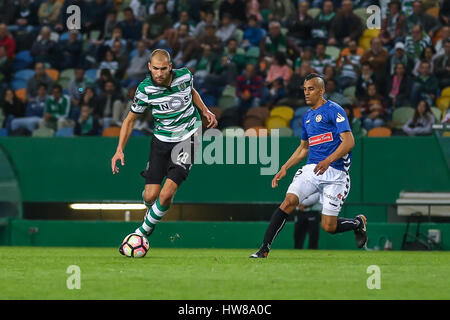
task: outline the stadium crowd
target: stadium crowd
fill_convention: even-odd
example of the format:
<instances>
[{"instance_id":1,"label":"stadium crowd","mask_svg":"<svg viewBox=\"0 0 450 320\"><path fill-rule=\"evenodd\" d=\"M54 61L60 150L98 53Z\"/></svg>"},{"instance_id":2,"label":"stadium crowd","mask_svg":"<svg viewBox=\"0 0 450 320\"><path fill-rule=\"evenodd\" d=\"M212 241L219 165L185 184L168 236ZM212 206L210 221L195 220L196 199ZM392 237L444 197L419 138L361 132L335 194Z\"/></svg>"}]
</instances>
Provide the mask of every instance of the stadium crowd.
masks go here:
<instances>
[{"instance_id":1,"label":"stadium crowd","mask_svg":"<svg viewBox=\"0 0 450 320\"><path fill-rule=\"evenodd\" d=\"M130 108L137 86L148 74L147 64L152 50L162 48L170 51L174 68L188 67L194 75L194 85L219 120L219 128L281 128L284 135L300 136L299 120L306 109L302 87L305 76L313 71L323 74L326 81L326 98L341 104L348 114L354 135L426 135L432 133L431 125L436 122L450 123L450 1L436 0L413 1L335 0L68 0L1 0L0 8L0 136L29 136L116 135ZM134 135L151 134L152 122L151 112L147 112L135 125ZM368 15L365 9L372 4L380 7L380 28L367 28ZM80 7L81 23L79 30L67 30L67 22L73 18L72 4Z\"/></svg>"}]
</instances>

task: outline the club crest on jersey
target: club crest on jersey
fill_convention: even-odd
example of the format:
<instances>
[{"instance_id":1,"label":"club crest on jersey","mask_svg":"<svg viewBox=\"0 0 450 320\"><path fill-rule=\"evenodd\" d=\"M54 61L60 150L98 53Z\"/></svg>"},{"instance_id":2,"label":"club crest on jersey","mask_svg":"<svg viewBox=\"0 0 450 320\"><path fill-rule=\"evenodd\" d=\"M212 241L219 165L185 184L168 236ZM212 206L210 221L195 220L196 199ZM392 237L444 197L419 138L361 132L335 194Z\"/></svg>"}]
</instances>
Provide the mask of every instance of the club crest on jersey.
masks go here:
<instances>
[{"instance_id":1,"label":"club crest on jersey","mask_svg":"<svg viewBox=\"0 0 450 320\"><path fill-rule=\"evenodd\" d=\"M316 122L320 122L322 120L322 116L320 114L316 116L315 120Z\"/></svg>"},{"instance_id":2,"label":"club crest on jersey","mask_svg":"<svg viewBox=\"0 0 450 320\"><path fill-rule=\"evenodd\" d=\"M179 90L182 91L185 89L186 89L187 85L186 87L186 83L181 83L178 87Z\"/></svg>"}]
</instances>

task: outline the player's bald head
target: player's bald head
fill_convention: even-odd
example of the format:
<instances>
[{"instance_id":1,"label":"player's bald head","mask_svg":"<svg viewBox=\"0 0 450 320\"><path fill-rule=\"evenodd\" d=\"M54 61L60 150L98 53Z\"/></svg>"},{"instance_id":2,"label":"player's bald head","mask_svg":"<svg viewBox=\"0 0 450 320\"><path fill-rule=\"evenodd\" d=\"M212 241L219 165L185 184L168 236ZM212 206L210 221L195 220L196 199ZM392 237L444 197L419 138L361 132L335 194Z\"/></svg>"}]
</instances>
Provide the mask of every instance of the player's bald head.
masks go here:
<instances>
[{"instance_id":1,"label":"player's bald head","mask_svg":"<svg viewBox=\"0 0 450 320\"><path fill-rule=\"evenodd\" d=\"M170 55L166 50L162 49L157 49L153 51L150 58L150 62L152 62L153 59L160 61L165 61L170 62L171 58L170 59Z\"/></svg>"},{"instance_id":2,"label":"player's bald head","mask_svg":"<svg viewBox=\"0 0 450 320\"><path fill-rule=\"evenodd\" d=\"M308 74L305 78L305 85L308 80L310 86L311 85L312 85L318 89L325 89L325 84L324 80L322 76L316 73L310 73L312 74Z\"/></svg>"}]
</instances>

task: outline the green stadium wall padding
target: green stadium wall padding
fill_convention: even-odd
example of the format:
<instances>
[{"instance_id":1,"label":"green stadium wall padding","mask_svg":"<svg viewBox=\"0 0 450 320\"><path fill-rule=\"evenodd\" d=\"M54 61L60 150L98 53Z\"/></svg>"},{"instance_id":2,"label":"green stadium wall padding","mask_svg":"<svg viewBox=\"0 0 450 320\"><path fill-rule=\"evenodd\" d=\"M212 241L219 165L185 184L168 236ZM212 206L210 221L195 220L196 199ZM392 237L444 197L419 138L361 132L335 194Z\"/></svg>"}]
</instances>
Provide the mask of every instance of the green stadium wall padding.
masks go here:
<instances>
[{"instance_id":1,"label":"green stadium wall padding","mask_svg":"<svg viewBox=\"0 0 450 320\"><path fill-rule=\"evenodd\" d=\"M81 221L33 220L13 219L6 227L0 227L0 245L25 246L53 246L86 247L118 247L124 237L138 226L139 222ZM149 239L151 247L170 248L245 248L254 249L260 246L268 222L204 222L178 221L176 222L163 222L159 224ZM384 246L384 239L388 238L392 243L392 250L400 250L406 227L406 223L368 223L369 249L373 249L376 245ZM355 239L353 232L349 232L333 235L328 234L321 229L319 240L319 249L356 250ZM450 249L450 223L421 223L420 232L426 235L429 229L441 229L441 245L444 250ZM280 249L294 249L293 237L294 222L288 222L279 234L272 247ZM415 234L416 225L411 223L409 233Z\"/></svg>"},{"instance_id":2,"label":"green stadium wall padding","mask_svg":"<svg viewBox=\"0 0 450 320\"><path fill-rule=\"evenodd\" d=\"M119 166L120 172L117 176L111 173L111 159L117 146L118 138L93 137L65 138L47 138L8 137L0 139L0 144L8 154L16 170L23 202L86 202L109 201L141 201L141 193L145 181L140 175L147 162L150 145L150 137L131 137L125 149L125 167ZM440 145L435 136L421 137L358 138L352 153L351 180L351 190L345 204L363 205L394 203L401 190L420 191L450 191L450 170ZM174 199L174 203L281 203L296 170L292 167L276 189L271 188L272 175L260 175L260 169L268 166L257 164L195 164L186 182L181 186ZM279 147L279 167L284 164L300 143L299 138L281 137ZM248 159L248 138L245 138Z\"/></svg>"}]
</instances>

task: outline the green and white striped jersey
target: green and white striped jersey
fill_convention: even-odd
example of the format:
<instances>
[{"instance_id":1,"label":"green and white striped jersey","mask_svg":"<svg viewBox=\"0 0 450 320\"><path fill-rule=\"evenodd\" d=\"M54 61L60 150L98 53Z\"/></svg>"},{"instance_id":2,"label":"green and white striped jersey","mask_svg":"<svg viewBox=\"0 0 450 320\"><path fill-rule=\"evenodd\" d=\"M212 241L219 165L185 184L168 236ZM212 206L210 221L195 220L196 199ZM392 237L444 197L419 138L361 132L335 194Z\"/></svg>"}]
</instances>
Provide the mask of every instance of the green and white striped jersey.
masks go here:
<instances>
[{"instance_id":1,"label":"green and white striped jersey","mask_svg":"<svg viewBox=\"0 0 450 320\"><path fill-rule=\"evenodd\" d=\"M150 108L154 119L154 135L160 140L166 142L179 142L188 138L197 131L198 127L202 124L200 115L192 100L193 76L187 68L173 69L173 78L170 87L159 86L153 83L150 76L143 80L139 85L135 94L134 100L131 106L131 111L140 114L144 113L146 108Z\"/></svg>"}]
</instances>

